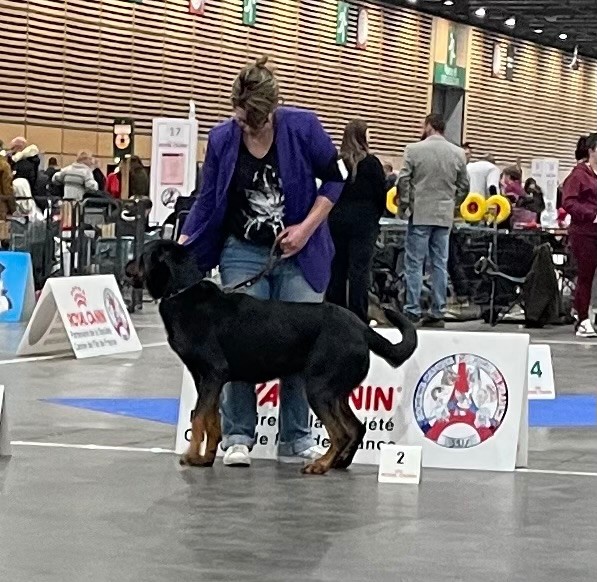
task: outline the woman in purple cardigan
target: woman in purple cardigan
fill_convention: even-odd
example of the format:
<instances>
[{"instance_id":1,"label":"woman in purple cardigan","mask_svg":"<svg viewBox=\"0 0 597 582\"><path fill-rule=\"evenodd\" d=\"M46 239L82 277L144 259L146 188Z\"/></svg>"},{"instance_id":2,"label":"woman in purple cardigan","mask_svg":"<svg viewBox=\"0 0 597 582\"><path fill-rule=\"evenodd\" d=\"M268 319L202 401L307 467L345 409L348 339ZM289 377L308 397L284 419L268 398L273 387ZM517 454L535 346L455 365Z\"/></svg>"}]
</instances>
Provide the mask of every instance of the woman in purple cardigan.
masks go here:
<instances>
[{"instance_id":1,"label":"woman in purple cardigan","mask_svg":"<svg viewBox=\"0 0 597 582\"><path fill-rule=\"evenodd\" d=\"M245 67L234 82L232 93L233 118L217 126L210 132L203 170L203 182L201 193L184 226L181 241L193 248L202 269L210 270L219 264L223 286L233 286L255 276L265 267L272 247L277 241L285 258L270 275L246 291L257 298L296 302L321 302L329 281L333 249L326 218L340 195L346 175L343 164L338 161L337 151L315 114L307 110L279 106L279 90L276 78L264 57ZM221 405L224 458L225 465L248 466L256 428L256 397L254 385L234 383L224 387ZM309 426L309 410L301 378L283 378L280 399L280 437L279 454L283 458L315 459L323 453L314 443Z\"/></svg>"}]
</instances>

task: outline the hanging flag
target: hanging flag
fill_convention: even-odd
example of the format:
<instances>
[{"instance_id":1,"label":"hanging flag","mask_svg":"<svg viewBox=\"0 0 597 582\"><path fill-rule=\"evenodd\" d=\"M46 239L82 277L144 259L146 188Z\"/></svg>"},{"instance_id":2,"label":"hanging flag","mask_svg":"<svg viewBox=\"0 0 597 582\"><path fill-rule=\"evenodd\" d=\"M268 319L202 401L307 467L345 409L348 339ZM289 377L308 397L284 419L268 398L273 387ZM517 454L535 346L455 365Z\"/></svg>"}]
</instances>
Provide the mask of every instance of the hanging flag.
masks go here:
<instances>
[{"instance_id":1,"label":"hanging flag","mask_svg":"<svg viewBox=\"0 0 597 582\"><path fill-rule=\"evenodd\" d=\"M256 21L257 4L257 0L243 0L243 24L251 26L254 26Z\"/></svg>"},{"instance_id":2,"label":"hanging flag","mask_svg":"<svg viewBox=\"0 0 597 582\"><path fill-rule=\"evenodd\" d=\"M365 8L360 8L359 10L357 26L357 41L356 46L360 49L366 49L368 41L368 10Z\"/></svg>"},{"instance_id":3,"label":"hanging flag","mask_svg":"<svg viewBox=\"0 0 597 582\"><path fill-rule=\"evenodd\" d=\"M336 45L347 45L349 12L350 7L349 3L344 1L339 1L337 5L337 14L336 37Z\"/></svg>"},{"instance_id":4,"label":"hanging flag","mask_svg":"<svg viewBox=\"0 0 597 582\"><path fill-rule=\"evenodd\" d=\"M199 15L203 15L205 12L205 8L206 0L189 0L189 13Z\"/></svg>"}]
</instances>

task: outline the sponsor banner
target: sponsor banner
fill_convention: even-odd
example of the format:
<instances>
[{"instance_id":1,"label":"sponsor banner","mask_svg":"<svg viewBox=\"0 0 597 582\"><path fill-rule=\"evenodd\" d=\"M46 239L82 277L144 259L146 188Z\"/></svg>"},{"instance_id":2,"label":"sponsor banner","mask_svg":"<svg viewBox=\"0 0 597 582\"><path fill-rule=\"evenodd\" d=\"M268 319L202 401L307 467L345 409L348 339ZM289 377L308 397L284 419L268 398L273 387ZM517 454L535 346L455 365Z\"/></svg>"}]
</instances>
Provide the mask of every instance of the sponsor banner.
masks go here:
<instances>
[{"instance_id":1,"label":"sponsor banner","mask_svg":"<svg viewBox=\"0 0 597 582\"><path fill-rule=\"evenodd\" d=\"M35 304L35 293L30 253L12 252L0 252L0 323L9 323L27 321L31 315Z\"/></svg>"},{"instance_id":2,"label":"sponsor banner","mask_svg":"<svg viewBox=\"0 0 597 582\"><path fill-rule=\"evenodd\" d=\"M140 351L142 348L113 274L49 279L45 285L38 303L17 351L17 355L56 353L72 351L77 359L104 355Z\"/></svg>"},{"instance_id":3,"label":"sponsor banner","mask_svg":"<svg viewBox=\"0 0 597 582\"><path fill-rule=\"evenodd\" d=\"M520 432L528 425L523 414L527 399L527 360L529 336L522 334L420 331L419 346L413 357L397 371L373 354L369 374L361 386L357 387L350 397L351 407L368 430L354 463L378 464L380 452L384 445L422 446L424 467L434 467L511 471L515 469ZM253 458L275 459L279 437L279 382L273 382L256 386L257 410L256 444L253 450ZM185 451L190 435L190 416L196 401L196 391L190 374L186 371L183 379L176 445L177 454ZM309 422L317 443L325 447L329 446L328 435L315 415L311 413ZM378 330L394 343L401 339L398 330Z\"/></svg>"}]
</instances>

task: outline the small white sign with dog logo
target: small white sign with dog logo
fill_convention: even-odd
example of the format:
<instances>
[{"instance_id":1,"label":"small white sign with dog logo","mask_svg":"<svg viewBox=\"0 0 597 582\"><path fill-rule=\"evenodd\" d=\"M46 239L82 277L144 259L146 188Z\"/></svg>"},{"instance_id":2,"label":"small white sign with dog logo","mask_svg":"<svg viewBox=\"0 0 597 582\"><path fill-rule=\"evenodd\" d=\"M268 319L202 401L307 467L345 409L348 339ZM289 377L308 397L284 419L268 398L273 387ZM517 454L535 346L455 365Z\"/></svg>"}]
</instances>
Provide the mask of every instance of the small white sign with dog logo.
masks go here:
<instances>
[{"instance_id":1,"label":"small white sign with dog logo","mask_svg":"<svg viewBox=\"0 0 597 582\"><path fill-rule=\"evenodd\" d=\"M4 386L0 384L0 457L4 457L11 456L11 446L9 434L8 418L6 408L5 390Z\"/></svg>"},{"instance_id":2,"label":"small white sign with dog logo","mask_svg":"<svg viewBox=\"0 0 597 582\"><path fill-rule=\"evenodd\" d=\"M48 279L17 351L17 355L26 355L71 352L79 359L97 356L140 351L142 348L113 274L88 276Z\"/></svg>"},{"instance_id":3,"label":"small white sign with dog logo","mask_svg":"<svg viewBox=\"0 0 597 582\"><path fill-rule=\"evenodd\" d=\"M414 484L420 484L422 461L422 447L418 446L386 445L382 445L380 452L378 482L383 483Z\"/></svg>"},{"instance_id":4,"label":"small white sign with dog logo","mask_svg":"<svg viewBox=\"0 0 597 582\"><path fill-rule=\"evenodd\" d=\"M550 345L531 344L529 347L528 374L528 399L543 400L555 399L555 383Z\"/></svg>"}]
</instances>

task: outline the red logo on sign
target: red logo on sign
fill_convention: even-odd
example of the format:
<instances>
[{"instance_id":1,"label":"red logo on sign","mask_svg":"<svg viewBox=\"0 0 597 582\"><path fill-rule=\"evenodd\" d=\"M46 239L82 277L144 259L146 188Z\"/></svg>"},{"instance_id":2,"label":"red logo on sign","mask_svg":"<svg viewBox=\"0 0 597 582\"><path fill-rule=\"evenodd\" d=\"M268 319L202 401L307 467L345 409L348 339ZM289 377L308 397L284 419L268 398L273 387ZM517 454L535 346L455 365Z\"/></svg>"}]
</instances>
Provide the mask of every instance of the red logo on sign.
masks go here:
<instances>
[{"instance_id":1,"label":"red logo on sign","mask_svg":"<svg viewBox=\"0 0 597 582\"><path fill-rule=\"evenodd\" d=\"M353 391L350 397L352 403L355 410L362 411L377 412L381 411L392 412L397 404L397 400L402 388L387 387L360 386ZM278 406L279 400L279 383L272 384L274 385L262 384L258 385L256 390L258 399L258 405L263 406L267 404L274 406Z\"/></svg>"},{"instance_id":2,"label":"red logo on sign","mask_svg":"<svg viewBox=\"0 0 597 582\"><path fill-rule=\"evenodd\" d=\"M86 294L84 290L77 286L71 289L71 295L76 304L78 308L85 307L87 306L87 301Z\"/></svg>"},{"instance_id":3,"label":"red logo on sign","mask_svg":"<svg viewBox=\"0 0 597 582\"><path fill-rule=\"evenodd\" d=\"M107 322L107 318L105 312L102 310L83 311L66 314L71 327L77 327L103 324Z\"/></svg>"}]
</instances>

